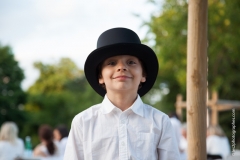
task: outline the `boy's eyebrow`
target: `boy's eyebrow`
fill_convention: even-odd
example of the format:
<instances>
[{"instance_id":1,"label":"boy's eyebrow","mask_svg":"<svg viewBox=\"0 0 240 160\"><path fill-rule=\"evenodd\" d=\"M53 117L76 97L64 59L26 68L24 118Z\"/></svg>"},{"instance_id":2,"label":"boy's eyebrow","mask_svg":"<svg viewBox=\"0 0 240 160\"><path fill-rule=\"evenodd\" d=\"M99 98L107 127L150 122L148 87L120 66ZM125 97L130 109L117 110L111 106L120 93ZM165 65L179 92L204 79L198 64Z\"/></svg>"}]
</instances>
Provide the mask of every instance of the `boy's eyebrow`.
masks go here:
<instances>
[{"instance_id":1,"label":"boy's eyebrow","mask_svg":"<svg viewBox=\"0 0 240 160\"><path fill-rule=\"evenodd\" d=\"M115 60L117 58L111 57L105 60L106 61L111 60Z\"/></svg>"},{"instance_id":2,"label":"boy's eyebrow","mask_svg":"<svg viewBox=\"0 0 240 160\"><path fill-rule=\"evenodd\" d=\"M106 63L110 61L116 61L116 59L110 58L108 60L107 58L104 62L103 60L103 63Z\"/></svg>"},{"instance_id":3,"label":"boy's eyebrow","mask_svg":"<svg viewBox=\"0 0 240 160\"><path fill-rule=\"evenodd\" d=\"M138 58L134 57L127 58L130 60L135 60L140 61Z\"/></svg>"}]
</instances>

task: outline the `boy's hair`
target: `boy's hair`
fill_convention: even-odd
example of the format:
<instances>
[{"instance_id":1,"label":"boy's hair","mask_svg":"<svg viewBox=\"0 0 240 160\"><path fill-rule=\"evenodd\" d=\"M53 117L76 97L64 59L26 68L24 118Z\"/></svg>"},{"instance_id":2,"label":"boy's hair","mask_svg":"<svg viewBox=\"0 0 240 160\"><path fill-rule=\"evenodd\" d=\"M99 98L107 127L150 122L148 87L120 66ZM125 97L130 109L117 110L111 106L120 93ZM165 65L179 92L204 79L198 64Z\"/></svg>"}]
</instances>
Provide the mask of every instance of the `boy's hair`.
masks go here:
<instances>
[{"instance_id":1,"label":"boy's hair","mask_svg":"<svg viewBox=\"0 0 240 160\"><path fill-rule=\"evenodd\" d=\"M104 60L110 57L121 55L128 55L136 57L141 61L143 67L144 73L146 76L146 82L143 83L141 88L139 88L138 93L141 97L142 96L147 93L152 87L156 79L158 72L158 60L153 50L149 47L141 43L139 38L136 33L129 29L125 28L114 28L106 31L101 34L98 39L97 45L97 49L90 53L86 60L84 68L86 78L92 87L99 95L103 96L107 93L105 89L99 85L99 78L101 71L101 67Z\"/></svg>"}]
</instances>

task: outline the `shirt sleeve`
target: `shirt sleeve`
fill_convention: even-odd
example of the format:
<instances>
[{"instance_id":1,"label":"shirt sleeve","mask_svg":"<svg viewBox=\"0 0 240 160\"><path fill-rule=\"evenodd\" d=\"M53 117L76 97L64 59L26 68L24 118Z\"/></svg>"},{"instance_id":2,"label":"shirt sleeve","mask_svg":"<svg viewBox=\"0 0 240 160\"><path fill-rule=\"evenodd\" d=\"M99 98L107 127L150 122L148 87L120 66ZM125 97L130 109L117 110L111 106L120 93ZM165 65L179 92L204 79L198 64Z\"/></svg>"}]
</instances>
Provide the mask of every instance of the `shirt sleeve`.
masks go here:
<instances>
[{"instance_id":1,"label":"shirt sleeve","mask_svg":"<svg viewBox=\"0 0 240 160\"><path fill-rule=\"evenodd\" d=\"M83 143L83 136L81 128L81 120L79 115L75 116L72 122L72 125L69 134L68 139L64 156L64 160L84 160Z\"/></svg>"},{"instance_id":2,"label":"shirt sleeve","mask_svg":"<svg viewBox=\"0 0 240 160\"><path fill-rule=\"evenodd\" d=\"M179 160L180 158L179 150L178 147L174 133L172 125L169 118L167 117L168 116L164 117L162 125L162 131L160 139L157 150L158 152L158 159L161 160Z\"/></svg>"}]
</instances>

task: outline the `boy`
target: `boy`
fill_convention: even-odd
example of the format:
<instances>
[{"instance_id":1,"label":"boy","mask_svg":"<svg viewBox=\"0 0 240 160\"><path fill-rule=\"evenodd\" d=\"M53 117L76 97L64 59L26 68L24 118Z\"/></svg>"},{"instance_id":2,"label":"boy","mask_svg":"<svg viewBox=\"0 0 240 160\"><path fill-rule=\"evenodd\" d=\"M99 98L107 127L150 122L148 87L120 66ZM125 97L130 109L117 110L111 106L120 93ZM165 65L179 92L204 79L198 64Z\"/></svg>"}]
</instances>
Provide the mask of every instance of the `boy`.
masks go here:
<instances>
[{"instance_id":1,"label":"boy","mask_svg":"<svg viewBox=\"0 0 240 160\"><path fill-rule=\"evenodd\" d=\"M165 160L178 160L179 156L178 149L170 121L168 116L160 111L148 105L143 103L140 97L147 93L153 85L156 79L158 72L158 61L156 56L152 49L145 45L141 44L140 40L136 33L131 30L124 28L113 28L102 33L99 38L97 44L97 48L87 57L84 68L85 74L88 81L94 90L104 98L102 103L93 106L75 116L73 120L64 158L66 160L123 160L154 160L158 159Z\"/></svg>"}]
</instances>

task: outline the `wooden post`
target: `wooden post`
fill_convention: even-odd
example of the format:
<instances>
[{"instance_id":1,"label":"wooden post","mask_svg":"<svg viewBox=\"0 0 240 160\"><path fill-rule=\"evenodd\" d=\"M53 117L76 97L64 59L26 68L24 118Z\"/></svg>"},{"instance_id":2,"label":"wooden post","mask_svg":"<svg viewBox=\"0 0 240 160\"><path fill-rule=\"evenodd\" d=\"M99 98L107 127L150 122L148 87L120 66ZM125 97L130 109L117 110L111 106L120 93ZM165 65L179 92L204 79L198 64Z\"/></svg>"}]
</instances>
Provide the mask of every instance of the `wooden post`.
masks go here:
<instances>
[{"instance_id":1,"label":"wooden post","mask_svg":"<svg viewBox=\"0 0 240 160\"><path fill-rule=\"evenodd\" d=\"M212 103L211 108L210 106L212 112L211 117L211 125L218 125L218 110L217 106L218 96L216 92L213 92L212 95L212 100L211 101Z\"/></svg>"},{"instance_id":2,"label":"wooden post","mask_svg":"<svg viewBox=\"0 0 240 160\"><path fill-rule=\"evenodd\" d=\"M207 12L208 0L189 0L188 13L188 28L187 51L187 126L188 156L188 160L206 160L206 104L207 82Z\"/></svg>"}]
</instances>

